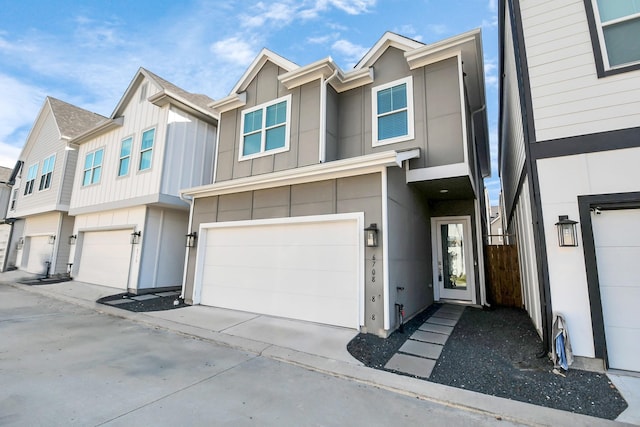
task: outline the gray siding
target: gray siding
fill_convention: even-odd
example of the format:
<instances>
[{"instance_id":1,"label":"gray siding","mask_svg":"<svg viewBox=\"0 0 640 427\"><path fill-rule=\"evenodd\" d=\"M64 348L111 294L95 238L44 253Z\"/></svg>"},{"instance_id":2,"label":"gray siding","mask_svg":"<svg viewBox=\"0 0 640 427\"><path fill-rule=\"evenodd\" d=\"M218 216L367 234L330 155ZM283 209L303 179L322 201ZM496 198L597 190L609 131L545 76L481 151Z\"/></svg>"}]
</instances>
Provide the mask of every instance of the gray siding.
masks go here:
<instances>
[{"instance_id":1,"label":"gray siding","mask_svg":"<svg viewBox=\"0 0 640 427\"><path fill-rule=\"evenodd\" d=\"M246 107L221 114L219 144L216 177L216 182L300 167L318 163L320 120L320 80L314 81L289 91L277 81L277 76L285 71L272 63L267 62L246 89ZM291 93L291 118L289 130L289 147L288 151L247 160L239 161L242 130L240 129L243 110L271 101Z\"/></svg>"},{"instance_id":2,"label":"gray siding","mask_svg":"<svg viewBox=\"0 0 640 427\"><path fill-rule=\"evenodd\" d=\"M65 151L66 159L66 164L64 167L64 173L63 180L61 184L60 204L64 206L69 206L70 204L77 162L78 150L69 150Z\"/></svg>"},{"instance_id":3,"label":"gray siding","mask_svg":"<svg viewBox=\"0 0 640 427\"><path fill-rule=\"evenodd\" d=\"M388 219L390 300L392 308L396 302L404 305L407 317L413 316L428 306L433 303L433 276L430 262L432 258L431 241L431 233L428 206L418 190L413 187L406 185L405 174L404 170L399 168L389 168L387 177L388 187ZM393 330L396 326L397 319L393 315L391 325ZM404 287L404 291L398 291L396 287Z\"/></svg>"},{"instance_id":4,"label":"gray siding","mask_svg":"<svg viewBox=\"0 0 640 427\"><path fill-rule=\"evenodd\" d=\"M326 161L338 160L338 128L339 124L338 107L339 97L336 91L329 85L328 86L326 96Z\"/></svg>"},{"instance_id":5,"label":"gray siding","mask_svg":"<svg viewBox=\"0 0 640 427\"><path fill-rule=\"evenodd\" d=\"M365 212L365 224L382 223L381 182L380 174L365 175L268 189L196 199L193 208L192 230L197 230L202 223L261 219L268 218L361 212ZM365 248L365 298L368 304L365 306L366 330L383 335L383 292L382 245L376 248ZM189 255L185 291L185 297L189 302L193 289L196 249L191 249ZM374 256L377 260L376 269L377 281L371 281L370 272L367 265Z\"/></svg>"},{"instance_id":6,"label":"gray siding","mask_svg":"<svg viewBox=\"0 0 640 427\"><path fill-rule=\"evenodd\" d=\"M461 100L458 63L456 58L448 59L411 71L401 51L390 47L375 64L375 83L347 91L339 95L338 158L342 159L360 156L386 150L402 150L419 147L422 152L421 157L412 161L411 168L419 168L437 166L464 162L464 151ZM413 86L415 139L407 141L374 147L372 145L372 107L371 92L374 87L406 77L413 76Z\"/></svg>"},{"instance_id":7,"label":"gray siding","mask_svg":"<svg viewBox=\"0 0 640 427\"><path fill-rule=\"evenodd\" d=\"M63 274L67 272L67 264L69 261L70 249L69 240L69 236L73 234L74 224L74 217L70 217L64 212L61 216L60 232L58 234L56 239L57 251L53 253L56 255L55 266L53 273L58 274Z\"/></svg>"}]
</instances>

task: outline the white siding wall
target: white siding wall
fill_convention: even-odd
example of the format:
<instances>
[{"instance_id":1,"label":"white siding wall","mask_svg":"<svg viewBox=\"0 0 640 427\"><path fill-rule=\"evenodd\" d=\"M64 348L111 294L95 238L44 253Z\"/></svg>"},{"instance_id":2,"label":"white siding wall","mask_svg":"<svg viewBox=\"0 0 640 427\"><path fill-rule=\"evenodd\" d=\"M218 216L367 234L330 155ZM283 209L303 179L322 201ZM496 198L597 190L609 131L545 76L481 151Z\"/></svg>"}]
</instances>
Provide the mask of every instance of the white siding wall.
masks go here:
<instances>
[{"instance_id":1,"label":"white siding wall","mask_svg":"<svg viewBox=\"0 0 640 427\"><path fill-rule=\"evenodd\" d=\"M63 172L64 160L64 144L61 143L58 130L49 108L45 106L30 135L27 150L22 153L24 164L22 168L22 187L19 192L15 211L11 214L17 217L35 214L56 209L58 201L59 187ZM55 153L56 155L54 169L50 188L42 191L38 191L43 160ZM24 187L29 167L37 162L39 164L33 191L30 195L24 196Z\"/></svg>"},{"instance_id":2,"label":"white siding wall","mask_svg":"<svg viewBox=\"0 0 640 427\"><path fill-rule=\"evenodd\" d=\"M530 77L537 141L545 140L640 126L640 71L629 72L598 79L583 0L529 0L521 2L523 23Z\"/></svg>"},{"instance_id":3,"label":"white siding wall","mask_svg":"<svg viewBox=\"0 0 640 427\"><path fill-rule=\"evenodd\" d=\"M213 161L216 133L216 127L173 107L171 107L168 116L167 136L164 169L161 192L170 195L179 195L179 190L212 183L213 175Z\"/></svg>"},{"instance_id":4,"label":"white siding wall","mask_svg":"<svg viewBox=\"0 0 640 427\"><path fill-rule=\"evenodd\" d=\"M575 355L589 357L594 357L594 351L585 265L582 244L579 238L579 247L559 247L557 243L557 233L555 225L559 215L567 215L574 220L579 220L577 196L582 195L640 191L640 148L627 149L538 160L538 170L547 250L552 303L554 310L565 315ZM571 179L567 179L566 170L571 170Z\"/></svg>"},{"instance_id":5,"label":"white siding wall","mask_svg":"<svg viewBox=\"0 0 640 427\"><path fill-rule=\"evenodd\" d=\"M523 130L522 114L516 69L513 40L512 39L510 22L507 18L505 23L503 96L501 140L502 144L501 151L501 176L503 193L507 202L507 208L516 203L514 199L517 192L518 182L525 163L525 144ZM506 212L507 216L511 212Z\"/></svg>"},{"instance_id":6,"label":"white siding wall","mask_svg":"<svg viewBox=\"0 0 640 427\"><path fill-rule=\"evenodd\" d=\"M144 228L147 207L142 206L132 208L106 211L76 216L74 225L73 234L77 235L81 232L90 231L111 230L127 228L134 228L137 230L142 230L142 239L140 244L134 245L132 259L129 281L129 287L134 289L138 282L141 250L146 234ZM80 253L76 254L77 245L72 245L70 251L69 262L73 263L74 272L76 272L80 263Z\"/></svg>"},{"instance_id":7,"label":"white siding wall","mask_svg":"<svg viewBox=\"0 0 640 427\"><path fill-rule=\"evenodd\" d=\"M124 109L124 121L123 126L82 144L79 149L76 173L71 200L71 209L75 209L120 201L159 193L165 137L168 108L160 108L146 101L139 102L138 90ZM84 163L86 154L100 148L104 148L104 157L100 183L83 187L82 183ZM142 133L152 127L156 128L154 141L152 167L142 172L138 172ZM118 172L121 141L129 136L133 136L132 151L129 174L123 177L118 177ZM148 97L158 90L154 85L149 84Z\"/></svg>"}]
</instances>

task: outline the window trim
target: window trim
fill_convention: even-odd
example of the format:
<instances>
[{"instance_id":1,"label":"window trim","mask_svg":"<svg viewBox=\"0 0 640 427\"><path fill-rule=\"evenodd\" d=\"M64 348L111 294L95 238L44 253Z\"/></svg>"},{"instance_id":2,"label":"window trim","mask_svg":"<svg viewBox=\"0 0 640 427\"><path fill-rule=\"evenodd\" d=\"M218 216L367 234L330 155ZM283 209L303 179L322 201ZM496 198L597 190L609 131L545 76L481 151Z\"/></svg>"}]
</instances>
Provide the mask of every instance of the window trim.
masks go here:
<instances>
[{"instance_id":1,"label":"window trim","mask_svg":"<svg viewBox=\"0 0 640 427\"><path fill-rule=\"evenodd\" d=\"M130 135L122 139L121 142L118 160L117 172L116 177L121 178L129 176L131 169L131 165L133 156L134 140L134 135ZM131 140L128 156L122 156L122 147L125 141ZM129 162L126 173L121 175L120 173L122 162L124 158L129 158Z\"/></svg>"},{"instance_id":2,"label":"window trim","mask_svg":"<svg viewBox=\"0 0 640 427\"><path fill-rule=\"evenodd\" d=\"M241 116L239 138L239 150L238 161L243 161L289 151L290 147L291 117L291 107L292 95L289 94L284 96L255 106L241 111ZM286 101L285 135L284 146L276 149L266 150L266 109L270 106L283 102ZM260 129L261 137L261 144L260 151L256 153L244 156L243 154L244 148L244 128L245 116L250 113L254 112L259 110L263 110L262 119L262 125Z\"/></svg>"},{"instance_id":3,"label":"window trim","mask_svg":"<svg viewBox=\"0 0 640 427\"><path fill-rule=\"evenodd\" d=\"M153 156L155 145L156 138L157 134L157 129L156 125L146 129L141 132L140 137L140 144L138 152L137 173L144 173L148 171L152 170L154 164L153 160ZM144 139L144 134L151 131L154 131L153 141L151 147L143 150L142 146ZM141 165L143 154L148 151L151 151L151 162L148 168L141 169Z\"/></svg>"},{"instance_id":4,"label":"window trim","mask_svg":"<svg viewBox=\"0 0 640 427\"><path fill-rule=\"evenodd\" d=\"M42 169L40 172L40 179L38 191L45 191L50 189L52 184L52 179L53 173L55 166L56 157L56 153L53 154L44 159ZM49 159L53 159L53 163L52 163L50 171L45 172L45 164ZM49 185L43 188L43 180L44 178L46 183L47 176L48 174L48 183Z\"/></svg>"},{"instance_id":5,"label":"window trim","mask_svg":"<svg viewBox=\"0 0 640 427\"><path fill-rule=\"evenodd\" d=\"M9 211L15 211L16 209L18 196L20 188L19 187L12 189L11 196L9 206Z\"/></svg>"},{"instance_id":6,"label":"window trim","mask_svg":"<svg viewBox=\"0 0 640 427\"><path fill-rule=\"evenodd\" d=\"M372 122L372 146L375 147L398 143L415 139L414 128L414 112L413 89L413 79L411 75L406 77L380 85L371 88L371 102L372 108L371 112ZM377 95L380 91L401 85L406 84L407 105L406 109L407 113L407 134L383 140L378 140L378 120L379 116L377 113ZM393 111L401 111L399 109Z\"/></svg>"},{"instance_id":7,"label":"window trim","mask_svg":"<svg viewBox=\"0 0 640 427\"><path fill-rule=\"evenodd\" d=\"M81 181L81 187L84 188L100 184L102 179L103 174L102 171L104 163L105 149L104 147L99 147L85 154L84 158ZM84 183L84 178L87 171L91 170L91 181L93 181L94 172L97 167L100 167L101 171L99 180L97 182L91 182L87 184ZM90 154L94 154L94 161L89 169L85 169L86 159ZM102 150L102 159L100 165L98 166L95 165L95 153Z\"/></svg>"},{"instance_id":8,"label":"window trim","mask_svg":"<svg viewBox=\"0 0 640 427\"><path fill-rule=\"evenodd\" d=\"M25 183L25 187L23 196L28 196L32 194L33 194L34 189L35 185L35 181L38 176L39 165L39 161L35 163L30 165L28 169L27 170L27 174ZM29 179L30 173L32 169L35 167L34 172L33 178Z\"/></svg>"},{"instance_id":9,"label":"window trim","mask_svg":"<svg viewBox=\"0 0 640 427\"><path fill-rule=\"evenodd\" d=\"M585 8L594 56L597 74L598 78L600 78L636 70L640 70L640 61L613 67L609 67L607 52L601 25L600 23L598 6L593 4L598 0L584 0Z\"/></svg>"}]
</instances>

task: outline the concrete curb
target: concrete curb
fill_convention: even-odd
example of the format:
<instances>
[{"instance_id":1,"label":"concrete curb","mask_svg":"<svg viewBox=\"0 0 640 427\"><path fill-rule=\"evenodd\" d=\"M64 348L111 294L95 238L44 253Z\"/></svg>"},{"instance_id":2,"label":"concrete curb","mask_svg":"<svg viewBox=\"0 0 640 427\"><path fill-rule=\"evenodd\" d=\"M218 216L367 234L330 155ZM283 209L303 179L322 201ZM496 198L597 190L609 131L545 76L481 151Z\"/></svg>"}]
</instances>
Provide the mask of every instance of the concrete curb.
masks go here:
<instances>
[{"instance_id":1,"label":"concrete curb","mask_svg":"<svg viewBox=\"0 0 640 427\"><path fill-rule=\"evenodd\" d=\"M132 312L36 287L15 283L3 282L8 285L28 292L38 294L93 310L100 313L137 322L153 328L159 328L269 358L333 376L355 381L397 393L452 407L466 410L494 417L498 420L506 420L527 425L538 426L578 425L587 427L594 426L629 426L633 425L539 406L443 385L349 363L306 353L262 342L205 329L140 313Z\"/></svg>"}]
</instances>

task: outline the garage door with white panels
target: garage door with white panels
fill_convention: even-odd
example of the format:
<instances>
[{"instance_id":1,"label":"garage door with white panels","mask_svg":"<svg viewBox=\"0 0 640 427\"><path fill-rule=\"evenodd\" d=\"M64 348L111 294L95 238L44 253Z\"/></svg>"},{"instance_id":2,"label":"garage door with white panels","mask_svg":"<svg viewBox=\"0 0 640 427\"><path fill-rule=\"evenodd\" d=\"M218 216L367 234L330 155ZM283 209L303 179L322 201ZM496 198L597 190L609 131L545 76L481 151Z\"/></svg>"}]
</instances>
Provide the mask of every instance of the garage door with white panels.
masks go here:
<instances>
[{"instance_id":1,"label":"garage door with white panels","mask_svg":"<svg viewBox=\"0 0 640 427\"><path fill-rule=\"evenodd\" d=\"M640 209L623 209L619 210L602 210L600 214L592 216L592 223L596 255L608 360L610 368L640 372Z\"/></svg>"},{"instance_id":2,"label":"garage door with white panels","mask_svg":"<svg viewBox=\"0 0 640 427\"><path fill-rule=\"evenodd\" d=\"M27 271L32 273L41 274L45 273L47 268L46 263L51 261L53 245L49 243L50 235L44 235L40 236L32 236L28 237L29 241L28 255L26 270Z\"/></svg>"},{"instance_id":3,"label":"garage door with white panels","mask_svg":"<svg viewBox=\"0 0 640 427\"><path fill-rule=\"evenodd\" d=\"M206 305L358 329L361 320L363 296L363 213L316 216L202 224L199 235L197 269L194 290L194 302Z\"/></svg>"},{"instance_id":4,"label":"garage door with white panels","mask_svg":"<svg viewBox=\"0 0 640 427\"><path fill-rule=\"evenodd\" d=\"M132 229L119 229L121 230L97 231L88 231L83 233L82 244L78 270L75 279L79 281L127 290L130 267L132 247L130 240Z\"/></svg>"}]
</instances>

